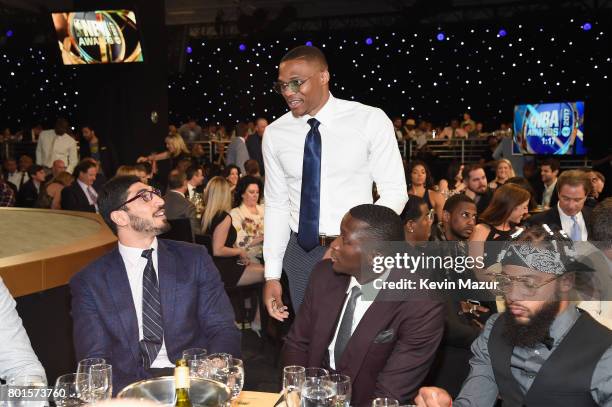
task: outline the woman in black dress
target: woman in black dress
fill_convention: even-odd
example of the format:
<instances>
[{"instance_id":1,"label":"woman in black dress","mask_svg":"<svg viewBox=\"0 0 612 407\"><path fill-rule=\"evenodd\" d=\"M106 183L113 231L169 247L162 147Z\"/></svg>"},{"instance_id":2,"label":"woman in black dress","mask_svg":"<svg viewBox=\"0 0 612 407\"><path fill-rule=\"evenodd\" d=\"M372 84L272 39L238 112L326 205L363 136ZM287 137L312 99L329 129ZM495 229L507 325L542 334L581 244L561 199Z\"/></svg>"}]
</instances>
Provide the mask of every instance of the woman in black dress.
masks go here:
<instances>
[{"instance_id":1,"label":"woman in black dress","mask_svg":"<svg viewBox=\"0 0 612 407\"><path fill-rule=\"evenodd\" d=\"M202 229L205 234L211 236L213 261L221 273L221 277L226 287L246 286L264 281L264 267L260 264L250 263L247 251L243 248L233 247L236 240L237 234L229 214L232 202L229 183L222 177L216 176L209 181L204 193L205 210L202 217Z\"/></svg>"},{"instance_id":2,"label":"woman in black dress","mask_svg":"<svg viewBox=\"0 0 612 407\"><path fill-rule=\"evenodd\" d=\"M516 185L507 183L502 186L497 188L489 205L479 218L479 224L476 225L472 234L469 239L470 256L475 257L484 255L484 263L486 267L497 262L497 255L501 248L501 243L485 243L489 242L509 241L528 212L529 203L531 195L527 190Z\"/></svg>"}]
</instances>

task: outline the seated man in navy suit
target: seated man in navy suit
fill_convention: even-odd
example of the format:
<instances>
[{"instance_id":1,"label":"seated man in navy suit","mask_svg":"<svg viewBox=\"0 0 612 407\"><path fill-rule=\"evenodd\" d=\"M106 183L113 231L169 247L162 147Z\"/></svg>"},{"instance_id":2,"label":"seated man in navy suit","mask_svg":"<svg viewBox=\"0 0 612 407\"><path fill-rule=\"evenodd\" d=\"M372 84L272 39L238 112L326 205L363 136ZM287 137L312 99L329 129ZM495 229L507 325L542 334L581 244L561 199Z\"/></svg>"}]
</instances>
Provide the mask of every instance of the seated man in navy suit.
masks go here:
<instances>
[{"instance_id":1,"label":"seated man in navy suit","mask_svg":"<svg viewBox=\"0 0 612 407\"><path fill-rule=\"evenodd\" d=\"M113 366L113 392L117 392L130 383L147 378L166 374L185 349L199 347L207 349L209 353L223 352L239 356L241 336L234 324L234 314L219 274L210 257L202 246L155 238L169 228L164 211L164 202L158 191L143 183L135 176L120 176L108 181L97 198L100 214L118 237L118 247L87 266L71 279L72 313L74 324L74 341L77 359L101 357Z\"/></svg>"},{"instance_id":2,"label":"seated man in navy suit","mask_svg":"<svg viewBox=\"0 0 612 407\"><path fill-rule=\"evenodd\" d=\"M351 406L369 406L375 397L392 397L405 404L413 397L427 374L443 334L444 324L444 303L424 298L407 300L402 290L397 294L382 289L373 299L366 285L372 281L372 276L362 270L362 264L372 263L372 258L380 248L374 247L391 241L404 242L404 232L401 218L392 210L380 205L364 204L353 208L342 218L340 237L331 244L331 260L323 260L316 265L310 277L305 297L285 342L282 359L285 365L321 367L348 375L352 380ZM403 270L390 270L386 281L397 281L410 275Z\"/></svg>"}]
</instances>

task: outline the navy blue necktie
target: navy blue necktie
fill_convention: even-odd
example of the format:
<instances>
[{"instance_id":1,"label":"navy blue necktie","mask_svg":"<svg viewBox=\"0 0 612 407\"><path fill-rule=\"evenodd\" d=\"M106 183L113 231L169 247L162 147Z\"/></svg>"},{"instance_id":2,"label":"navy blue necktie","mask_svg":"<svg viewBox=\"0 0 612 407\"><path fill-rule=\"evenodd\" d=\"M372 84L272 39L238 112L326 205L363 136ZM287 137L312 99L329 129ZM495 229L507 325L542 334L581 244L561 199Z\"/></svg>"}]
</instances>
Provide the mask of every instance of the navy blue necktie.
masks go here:
<instances>
[{"instance_id":1,"label":"navy blue necktie","mask_svg":"<svg viewBox=\"0 0 612 407\"><path fill-rule=\"evenodd\" d=\"M311 128L306 137L304 148L302 178L298 238L299 245L306 251L310 251L319 244L318 238L319 234L320 200L321 162L321 136L318 128L320 123L316 118L312 118L307 121Z\"/></svg>"},{"instance_id":2,"label":"navy blue necktie","mask_svg":"<svg viewBox=\"0 0 612 407\"><path fill-rule=\"evenodd\" d=\"M152 253L153 249L143 250L142 256L148 260L143 275L142 323L143 334L143 338L140 342L145 368L149 368L157 356L161 348L163 339L163 334L159 286L152 259Z\"/></svg>"}]
</instances>

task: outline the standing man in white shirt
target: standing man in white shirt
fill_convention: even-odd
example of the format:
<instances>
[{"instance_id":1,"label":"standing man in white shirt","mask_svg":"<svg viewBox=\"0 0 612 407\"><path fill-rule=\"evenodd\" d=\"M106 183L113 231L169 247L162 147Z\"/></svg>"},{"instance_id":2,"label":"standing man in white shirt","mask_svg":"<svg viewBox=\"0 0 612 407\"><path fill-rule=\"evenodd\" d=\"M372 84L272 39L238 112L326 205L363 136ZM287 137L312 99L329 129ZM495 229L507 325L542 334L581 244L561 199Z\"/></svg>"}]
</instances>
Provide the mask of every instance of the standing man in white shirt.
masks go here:
<instances>
[{"instance_id":1,"label":"standing man in white shirt","mask_svg":"<svg viewBox=\"0 0 612 407\"><path fill-rule=\"evenodd\" d=\"M77 146L76 142L67 132L69 124L66 119L60 118L56 121L54 130L45 130L40 133L36 151L36 163L47 168L52 168L54 160L63 160L67 167L67 171L72 173L78 162Z\"/></svg>"},{"instance_id":2,"label":"standing man in white shirt","mask_svg":"<svg viewBox=\"0 0 612 407\"><path fill-rule=\"evenodd\" d=\"M529 224L547 224L563 230L573 241L587 241L589 236L591 208L584 205L592 186L587 172L579 170L569 170L563 172L559 177L557 181L558 195L559 199L557 205L548 210L533 216L527 220Z\"/></svg>"},{"instance_id":3,"label":"standing man in white shirt","mask_svg":"<svg viewBox=\"0 0 612 407\"><path fill-rule=\"evenodd\" d=\"M266 237L264 241L265 277L264 301L271 316L282 321L289 315L281 300L282 293L280 279L283 269L287 274L292 302L296 312L301 304L312 267L321 260L332 241L338 236L342 217L351 208L359 204L372 203L372 182L376 182L380 199L375 203L387 206L399 214L408 200L404 170L392 123L382 110L358 103L334 98L329 91L330 74L325 56L318 48L309 46L300 46L288 52L280 62L278 79L273 88L283 97L291 110L266 128L262 147L266 172L265 195L265 223Z\"/></svg>"}]
</instances>

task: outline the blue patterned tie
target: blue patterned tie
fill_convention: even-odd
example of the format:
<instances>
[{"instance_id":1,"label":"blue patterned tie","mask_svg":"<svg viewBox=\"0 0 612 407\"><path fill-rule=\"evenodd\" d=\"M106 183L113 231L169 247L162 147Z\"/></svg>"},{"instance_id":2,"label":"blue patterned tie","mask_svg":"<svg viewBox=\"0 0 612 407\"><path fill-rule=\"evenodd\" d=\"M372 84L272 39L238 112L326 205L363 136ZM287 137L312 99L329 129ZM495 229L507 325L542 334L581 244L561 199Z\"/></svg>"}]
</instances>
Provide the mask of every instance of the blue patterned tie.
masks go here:
<instances>
[{"instance_id":1,"label":"blue patterned tie","mask_svg":"<svg viewBox=\"0 0 612 407\"><path fill-rule=\"evenodd\" d=\"M573 241L581 241L581 230L579 224L578 224L576 216L575 215L570 217L573 222L571 229L570 236Z\"/></svg>"},{"instance_id":2,"label":"blue patterned tie","mask_svg":"<svg viewBox=\"0 0 612 407\"><path fill-rule=\"evenodd\" d=\"M305 251L309 251L318 245L320 206L321 157L321 136L318 128L320 123L316 118L311 118L307 121L311 128L306 137L304 149L301 192L298 243Z\"/></svg>"},{"instance_id":3,"label":"blue patterned tie","mask_svg":"<svg viewBox=\"0 0 612 407\"><path fill-rule=\"evenodd\" d=\"M142 251L142 257L147 259L147 263L143 275L142 325L143 333L143 338L140 342L141 351L143 358L145 368L149 368L157 356L162 346L163 335L160 296L157 277L155 271L152 259L152 249Z\"/></svg>"}]
</instances>

